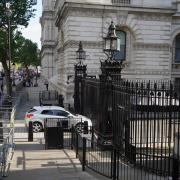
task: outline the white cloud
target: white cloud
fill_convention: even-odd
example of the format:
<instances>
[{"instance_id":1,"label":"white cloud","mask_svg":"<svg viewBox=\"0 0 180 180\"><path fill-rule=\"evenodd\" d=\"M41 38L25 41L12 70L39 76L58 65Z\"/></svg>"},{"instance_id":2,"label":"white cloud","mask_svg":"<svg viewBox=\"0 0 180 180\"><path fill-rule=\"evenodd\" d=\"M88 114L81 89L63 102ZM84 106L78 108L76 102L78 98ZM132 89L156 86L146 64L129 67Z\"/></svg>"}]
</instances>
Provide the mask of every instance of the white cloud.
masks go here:
<instances>
[{"instance_id":1,"label":"white cloud","mask_svg":"<svg viewBox=\"0 0 180 180\"><path fill-rule=\"evenodd\" d=\"M41 26L36 24L32 25L31 25L26 28L25 28L21 30L24 37L28 39L32 40L32 41L37 43L39 48L41 47L41 41L40 43L41 33Z\"/></svg>"}]
</instances>

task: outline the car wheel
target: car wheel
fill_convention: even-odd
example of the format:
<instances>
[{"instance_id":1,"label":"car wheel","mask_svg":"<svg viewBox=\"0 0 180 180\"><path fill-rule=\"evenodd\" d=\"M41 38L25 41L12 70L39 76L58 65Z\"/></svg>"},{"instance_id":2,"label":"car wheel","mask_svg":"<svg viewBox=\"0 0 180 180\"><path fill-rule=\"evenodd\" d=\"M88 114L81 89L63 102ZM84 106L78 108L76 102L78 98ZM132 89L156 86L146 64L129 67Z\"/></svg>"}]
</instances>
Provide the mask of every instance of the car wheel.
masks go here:
<instances>
[{"instance_id":1,"label":"car wheel","mask_svg":"<svg viewBox=\"0 0 180 180\"><path fill-rule=\"evenodd\" d=\"M33 132L41 132L43 128L41 123L37 122L34 122L33 125Z\"/></svg>"},{"instance_id":2,"label":"car wheel","mask_svg":"<svg viewBox=\"0 0 180 180\"><path fill-rule=\"evenodd\" d=\"M80 133L83 132L83 123L81 121L79 124L78 122L75 126L76 131Z\"/></svg>"}]
</instances>

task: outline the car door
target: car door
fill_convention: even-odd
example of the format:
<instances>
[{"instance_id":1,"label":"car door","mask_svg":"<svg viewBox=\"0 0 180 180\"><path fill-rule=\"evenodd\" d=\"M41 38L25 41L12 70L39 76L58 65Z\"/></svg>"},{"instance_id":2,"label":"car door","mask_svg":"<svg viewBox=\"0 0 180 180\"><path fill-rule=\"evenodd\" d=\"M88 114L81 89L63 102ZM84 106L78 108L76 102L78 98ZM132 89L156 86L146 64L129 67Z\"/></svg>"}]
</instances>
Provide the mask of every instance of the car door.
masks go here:
<instances>
[{"instance_id":1,"label":"car door","mask_svg":"<svg viewBox=\"0 0 180 180\"><path fill-rule=\"evenodd\" d=\"M69 113L65 111L61 110L53 110L55 116L59 118L60 120L61 118L61 123L63 124L61 124L63 128L69 128L71 125L69 119Z\"/></svg>"},{"instance_id":2,"label":"car door","mask_svg":"<svg viewBox=\"0 0 180 180\"><path fill-rule=\"evenodd\" d=\"M54 110L50 110L49 109L45 110L42 110L41 115L40 115L42 119L51 118L55 118L53 111Z\"/></svg>"}]
</instances>

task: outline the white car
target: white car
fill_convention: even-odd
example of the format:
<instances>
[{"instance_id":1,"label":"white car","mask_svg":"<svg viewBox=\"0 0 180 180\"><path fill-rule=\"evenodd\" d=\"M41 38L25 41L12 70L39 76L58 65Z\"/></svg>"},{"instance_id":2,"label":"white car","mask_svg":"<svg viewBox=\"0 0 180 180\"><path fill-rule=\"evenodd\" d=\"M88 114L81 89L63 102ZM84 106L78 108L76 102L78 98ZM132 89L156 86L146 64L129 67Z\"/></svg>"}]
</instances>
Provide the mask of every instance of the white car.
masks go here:
<instances>
[{"instance_id":1,"label":"white car","mask_svg":"<svg viewBox=\"0 0 180 180\"><path fill-rule=\"evenodd\" d=\"M29 110L25 115L25 121L27 128L29 124L29 120L33 122L33 131L35 132L39 132L43 130L44 128L44 120L50 118L52 121L54 118L54 121L58 119L60 119L61 122L62 120L62 124L63 128L68 128L72 127L73 124L77 129L82 127L82 126L85 120L86 121L88 122L88 127L91 127L92 125L92 124L91 120L84 116L80 115L75 115L71 113L63 108L58 106L35 106Z\"/></svg>"}]
</instances>

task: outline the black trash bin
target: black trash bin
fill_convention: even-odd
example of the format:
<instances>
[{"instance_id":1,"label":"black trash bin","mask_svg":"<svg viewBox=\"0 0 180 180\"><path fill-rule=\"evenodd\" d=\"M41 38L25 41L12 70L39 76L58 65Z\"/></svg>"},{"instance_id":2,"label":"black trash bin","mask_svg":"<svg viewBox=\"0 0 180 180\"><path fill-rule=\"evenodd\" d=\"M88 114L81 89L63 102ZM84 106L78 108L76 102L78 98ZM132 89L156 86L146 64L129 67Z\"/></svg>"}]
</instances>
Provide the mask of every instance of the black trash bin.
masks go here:
<instances>
[{"instance_id":1,"label":"black trash bin","mask_svg":"<svg viewBox=\"0 0 180 180\"><path fill-rule=\"evenodd\" d=\"M60 122L58 120L54 119L46 119L45 122L45 131L44 129L45 137L45 149L62 149L63 147L63 129Z\"/></svg>"}]
</instances>

